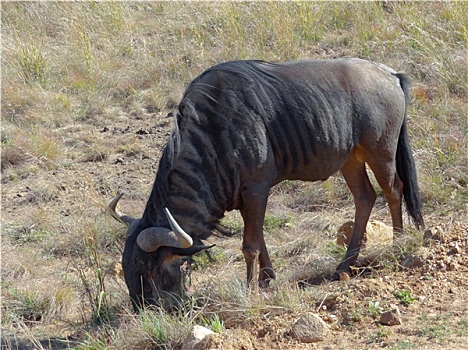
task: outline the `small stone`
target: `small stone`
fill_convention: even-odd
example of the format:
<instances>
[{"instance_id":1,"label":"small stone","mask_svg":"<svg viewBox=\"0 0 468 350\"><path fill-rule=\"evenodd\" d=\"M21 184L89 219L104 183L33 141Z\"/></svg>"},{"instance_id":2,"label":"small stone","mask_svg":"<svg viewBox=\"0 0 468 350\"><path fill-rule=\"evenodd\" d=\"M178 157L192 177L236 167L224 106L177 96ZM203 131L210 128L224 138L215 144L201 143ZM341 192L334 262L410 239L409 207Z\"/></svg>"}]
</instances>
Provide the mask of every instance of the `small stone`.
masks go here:
<instances>
[{"instance_id":1,"label":"small stone","mask_svg":"<svg viewBox=\"0 0 468 350\"><path fill-rule=\"evenodd\" d=\"M447 270L452 271L458 270L459 266L456 262L451 261L453 262L448 263L447 268Z\"/></svg>"},{"instance_id":2,"label":"small stone","mask_svg":"<svg viewBox=\"0 0 468 350\"><path fill-rule=\"evenodd\" d=\"M388 276L386 275L380 278L381 283L382 282L385 282L386 283L390 282L391 278Z\"/></svg>"},{"instance_id":3,"label":"small stone","mask_svg":"<svg viewBox=\"0 0 468 350\"><path fill-rule=\"evenodd\" d=\"M445 260L446 256L445 257L445 252L444 250L440 250L439 253L440 254L435 257L435 260L441 261Z\"/></svg>"},{"instance_id":4,"label":"small stone","mask_svg":"<svg viewBox=\"0 0 468 350\"><path fill-rule=\"evenodd\" d=\"M431 240L438 241L442 243L444 243L446 239L445 236L444 231L441 226L436 226L436 227L426 230L423 237L424 243L424 245L429 245Z\"/></svg>"},{"instance_id":5,"label":"small stone","mask_svg":"<svg viewBox=\"0 0 468 350\"><path fill-rule=\"evenodd\" d=\"M423 238L424 245L427 246L432 238L433 238L433 233L431 229L427 229L424 233Z\"/></svg>"},{"instance_id":6,"label":"small stone","mask_svg":"<svg viewBox=\"0 0 468 350\"><path fill-rule=\"evenodd\" d=\"M203 341L205 337L211 334L214 334L214 332L205 327L197 325L195 325L192 330L190 334L185 340L182 346L181 350L199 350L203 349L204 345Z\"/></svg>"},{"instance_id":7,"label":"small stone","mask_svg":"<svg viewBox=\"0 0 468 350\"><path fill-rule=\"evenodd\" d=\"M406 268L414 268L421 267L423 264L421 257L414 255L409 255L401 264L402 266Z\"/></svg>"},{"instance_id":8,"label":"small stone","mask_svg":"<svg viewBox=\"0 0 468 350\"><path fill-rule=\"evenodd\" d=\"M445 243L445 237L443 233L441 232L437 232L437 233L433 235L432 239L438 241L442 243Z\"/></svg>"},{"instance_id":9,"label":"small stone","mask_svg":"<svg viewBox=\"0 0 468 350\"><path fill-rule=\"evenodd\" d=\"M350 242L352 235L353 231L354 223L353 221L349 221L345 223L338 229L336 244L342 246L348 246Z\"/></svg>"},{"instance_id":10,"label":"small stone","mask_svg":"<svg viewBox=\"0 0 468 350\"><path fill-rule=\"evenodd\" d=\"M324 340L327 335L329 331L328 325L316 314L309 313L303 315L293 324L292 329L292 334L295 338L301 342L305 343L309 343L316 342Z\"/></svg>"},{"instance_id":11,"label":"small stone","mask_svg":"<svg viewBox=\"0 0 468 350\"><path fill-rule=\"evenodd\" d=\"M396 325L400 325L402 324L401 317L398 307L395 306L392 310L385 312L381 314L379 322L383 325L392 326Z\"/></svg>"},{"instance_id":12,"label":"small stone","mask_svg":"<svg viewBox=\"0 0 468 350\"><path fill-rule=\"evenodd\" d=\"M393 228L379 221L368 221L361 244L361 248L369 247L375 245L381 246L383 244L387 244L392 242L393 238ZM354 221L348 221L341 226L338 230L336 240L337 245L348 246L351 240L353 232L354 226Z\"/></svg>"},{"instance_id":13,"label":"small stone","mask_svg":"<svg viewBox=\"0 0 468 350\"><path fill-rule=\"evenodd\" d=\"M324 320L324 322L331 324L337 322L337 316L333 314L326 314L320 317Z\"/></svg>"},{"instance_id":14,"label":"small stone","mask_svg":"<svg viewBox=\"0 0 468 350\"><path fill-rule=\"evenodd\" d=\"M455 245L449 248L448 252L446 253L451 254L458 254L460 253L460 249L457 243L455 243Z\"/></svg>"},{"instance_id":15,"label":"small stone","mask_svg":"<svg viewBox=\"0 0 468 350\"><path fill-rule=\"evenodd\" d=\"M350 280L350 276L345 272L341 272L340 271L339 276L340 281L346 281Z\"/></svg>"}]
</instances>

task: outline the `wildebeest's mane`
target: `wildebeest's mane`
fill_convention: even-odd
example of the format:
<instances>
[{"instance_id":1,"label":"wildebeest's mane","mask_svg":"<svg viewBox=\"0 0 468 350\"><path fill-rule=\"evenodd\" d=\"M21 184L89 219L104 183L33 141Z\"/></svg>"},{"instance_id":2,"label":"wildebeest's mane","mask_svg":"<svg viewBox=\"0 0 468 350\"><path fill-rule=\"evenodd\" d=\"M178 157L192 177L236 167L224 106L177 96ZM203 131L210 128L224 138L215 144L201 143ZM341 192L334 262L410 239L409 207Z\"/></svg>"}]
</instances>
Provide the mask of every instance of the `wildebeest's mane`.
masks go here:
<instances>
[{"instance_id":1,"label":"wildebeest's mane","mask_svg":"<svg viewBox=\"0 0 468 350\"><path fill-rule=\"evenodd\" d=\"M155 186L157 189L157 200L159 205L166 206L169 204L169 189L168 178L174 162L176 158L179 151L180 141L180 137L178 127L176 122L174 131L172 132L168 141L164 148L159 164L156 176Z\"/></svg>"},{"instance_id":2,"label":"wildebeest's mane","mask_svg":"<svg viewBox=\"0 0 468 350\"><path fill-rule=\"evenodd\" d=\"M164 148L157 171L155 185L152 192L150 200L154 207L153 208L170 206L170 199L169 176L180 149L180 134L177 122L175 122L175 128L171 134L169 139ZM229 230L228 228L221 224L219 219L205 223L205 229L202 231L190 233L198 245L203 240L216 233L214 231L226 236L231 236L236 233Z\"/></svg>"},{"instance_id":3,"label":"wildebeest's mane","mask_svg":"<svg viewBox=\"0 0 468 350\"><path fill-rule=\"evenodd\" d=\"M144 212L142 218L142 222L143 228L154 226L158 224L158 208L163 208L168 206L169 202L169 191L168 176L173 163L178 151L179 139L179 135L176 124L176 128L173 132L163 150L159 163L154 184ZM159 213L163 213L160 209Z\"/></svg>"}]
</instances>

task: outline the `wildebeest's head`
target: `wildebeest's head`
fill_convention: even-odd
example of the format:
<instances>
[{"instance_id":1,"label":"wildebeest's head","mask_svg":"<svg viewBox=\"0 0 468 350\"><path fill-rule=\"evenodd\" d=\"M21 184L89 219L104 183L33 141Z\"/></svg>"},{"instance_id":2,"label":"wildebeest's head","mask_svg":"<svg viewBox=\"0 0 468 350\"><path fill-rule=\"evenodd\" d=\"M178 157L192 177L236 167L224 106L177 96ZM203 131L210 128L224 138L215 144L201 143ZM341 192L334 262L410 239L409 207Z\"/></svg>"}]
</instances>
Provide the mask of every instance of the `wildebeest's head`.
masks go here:
<instances>
[{"instance_id":1,"label":"wildebeest's head","mask_svg":"<svg viewBox=\"0 0 468 350\"><path fill-rule=\"evenodd\" d=\"M179 305L187 292L186 280L190 265L192 255L210 247L202 245L193 245L193 240L176 222L167 208L164 208L168 224L172 228L164 227L145 227L144 219L135 219L118 212L116 206L123 194L118 194L109 204L108 208L112 216L120 222L128 225L125 247L122 260L122 266L126 283L129 291L133 306L135 310L148 305L157 305L169 310Z\"/></svg>"}]
</instances>

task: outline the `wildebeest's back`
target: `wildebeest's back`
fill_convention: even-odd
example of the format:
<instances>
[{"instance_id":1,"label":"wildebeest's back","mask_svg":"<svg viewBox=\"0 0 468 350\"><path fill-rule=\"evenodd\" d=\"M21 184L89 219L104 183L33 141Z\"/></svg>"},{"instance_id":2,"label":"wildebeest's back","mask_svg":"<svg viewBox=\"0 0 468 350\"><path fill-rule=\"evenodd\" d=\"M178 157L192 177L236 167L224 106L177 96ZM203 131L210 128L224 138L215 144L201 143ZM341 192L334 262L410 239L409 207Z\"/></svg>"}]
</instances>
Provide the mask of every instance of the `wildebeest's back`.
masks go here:
<instances>
[{"instance_id":1,"label":"wildebeest's back","mask_svg":"<svg viewBox=\"0 0 468 350\"><path fill-rule=\"evenodd\" d=\"M294 65L272 66L266 69L274 69L279 79L280 85L275 91L270 91L272 103L276 112L264 118L275 160L279 181L285 178L291 179L314 180L324 179L340 169L355 141L353 136L352 113L352 105L347 85L340 82L340 78L328 70L324 70L322 65L314 66L317 61L298 62Z\"/></svg>"},{"instance_id":2,"label":"wildebeest's back","mask_svg":"<svg viewBox=\"0 0 468 350\"><path fill-rule=\"evenodd\" d=\"M384 131L386 114L391 108L400 108L403 121L404 98L398 80L390 69L366 61L353 59L303 61L275 64L256 61L244 61L230 62L213 67L195 79L189 87L180 106L182 135L184 130L193 135L190 128L196 128L203 136L204 147L211 143L210 152L215 152L219 166L231 174L238 174L238 181L259 180L269 181L273 184L285 179L320 180L326 178L339 170L355 146L363 141L363 132L367 143L376 143Z\"/></svg>"}]
</instances>

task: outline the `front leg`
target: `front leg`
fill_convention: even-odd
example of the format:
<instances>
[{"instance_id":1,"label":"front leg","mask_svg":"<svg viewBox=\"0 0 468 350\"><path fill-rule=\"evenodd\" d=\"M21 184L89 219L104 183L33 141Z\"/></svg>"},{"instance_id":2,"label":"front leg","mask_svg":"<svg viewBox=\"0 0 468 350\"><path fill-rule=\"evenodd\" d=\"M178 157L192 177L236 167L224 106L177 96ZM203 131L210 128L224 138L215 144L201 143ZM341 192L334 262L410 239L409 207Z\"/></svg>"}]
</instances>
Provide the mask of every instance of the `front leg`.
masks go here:
<instances>
[{"instance_id":1,"label":"front leg","mask_svg":"<svg viewBox=\"0 0 468 350\"><path fill-rule=\"evenodd\" d=\"M257 263L260 269L258 273L258 283L260 287L267 287L270 280L276 277L270 260L264 239L263 230L263 226L269 189L269 186L256 184L242 191L242 206L241 213L244 223L244 231L242 249L246 263L247 269L247 281L249 285L254 284L257 273Z\"/></svg>"}]
</instances>

